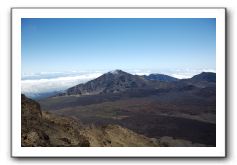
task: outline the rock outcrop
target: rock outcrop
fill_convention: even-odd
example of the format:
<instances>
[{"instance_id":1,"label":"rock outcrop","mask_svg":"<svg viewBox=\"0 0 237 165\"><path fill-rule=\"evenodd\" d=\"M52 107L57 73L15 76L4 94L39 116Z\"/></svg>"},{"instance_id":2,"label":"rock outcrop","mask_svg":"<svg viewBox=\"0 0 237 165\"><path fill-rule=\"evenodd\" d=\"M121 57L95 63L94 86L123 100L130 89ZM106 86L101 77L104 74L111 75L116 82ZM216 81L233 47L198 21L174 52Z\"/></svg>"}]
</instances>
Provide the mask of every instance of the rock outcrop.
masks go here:
<instances>
[{"instance_id":1,"label":"rock outcrop","mask_svg":"<svg viewBox=\"0 0 237 165\"><path fill-rule=\"evenodd\" d=\"M130 130L117 125L98 126L90 125L85 125L81 124L78 120L72 118L66 117L61 116L43 111L42 113L40 106L37 102L22 95L22 111L21 109L22 118L21 143L23 147L87 147L92 146L96 147L109 146L127 146L125 147L134 146L160 146L155 141L142 135L140 135Z\"/></svg>"}]
</instances>

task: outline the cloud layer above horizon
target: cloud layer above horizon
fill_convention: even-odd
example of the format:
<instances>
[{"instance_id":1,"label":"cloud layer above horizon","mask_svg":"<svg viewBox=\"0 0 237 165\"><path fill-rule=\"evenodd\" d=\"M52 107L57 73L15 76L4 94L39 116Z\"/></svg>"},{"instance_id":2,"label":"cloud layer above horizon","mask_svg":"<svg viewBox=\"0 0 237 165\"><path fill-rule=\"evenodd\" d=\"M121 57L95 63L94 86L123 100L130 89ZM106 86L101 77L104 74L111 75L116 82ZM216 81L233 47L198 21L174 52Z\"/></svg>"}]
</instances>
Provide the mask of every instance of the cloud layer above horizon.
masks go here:
<instances>
[{"instance_id":1,"label":"cloud layer above horizon","mask_svg":"<svg viewBox=\"0 0 237 165\"><path fill-rule=\"evenodd\" d=\"M72 72L46 72L36 73L24 74L22 75L21 86L22 93L23 93L29 96L35 95L43 93L57 92L65 90L73 86L77 85L81 83L85 83L90 80L94 79L100 76L105 73L107 72L103 71L97 71L91 72L93 71L85 72L87 71L81 72L74 71ZM128 71L129 73L139 75L148 75L152 73L160 73L165 74L181 79L186 78L190 78L194 75L198 74L204 71L207 72L215 72L215 70L213 69L199 69L193 70L189 69L181 70L176 70L170 71L168 70L160 72L156 71L157 72L150 70L140 70L136 69L138 70L132 70Z\"/></svg>"}]
</instances>

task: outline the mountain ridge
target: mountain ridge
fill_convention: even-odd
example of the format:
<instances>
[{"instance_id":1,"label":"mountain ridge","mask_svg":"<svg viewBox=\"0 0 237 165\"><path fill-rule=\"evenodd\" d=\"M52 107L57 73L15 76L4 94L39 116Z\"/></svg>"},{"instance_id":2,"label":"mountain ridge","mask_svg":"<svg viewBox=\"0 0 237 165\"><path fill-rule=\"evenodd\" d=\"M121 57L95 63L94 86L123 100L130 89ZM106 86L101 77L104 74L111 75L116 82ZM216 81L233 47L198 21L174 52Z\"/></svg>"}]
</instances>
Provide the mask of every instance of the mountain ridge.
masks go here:
<instances>
[{"instance_id":1,"label":"mountain ridge","mask_svg":"<svg viewBox=\"0 0 237 165\"><path fill-rule=\"evenodd\" d=\"M74 117L87 124L94 124L100 126L105 126L109 124L116 124L151 138L160 138L164 136L169 136L178 139L182 139L197 143L213 146L216 144L215 138L216 106L216 96L215 73L201 73L188 79L183 79L176 81L167 82L156 80L145 80L142 76L134 75L125 72L117 71L109 72L96 79L91 81L87 87L83 86L86 84L79 84L79 91L82 89L90 93L86 94L76 95L77 91L72 95L57 96L38 101L44 110L60 115ZM124 88L127 85L136 80L138 85L134 87ZM95 87L99 87L100 91L96 88L91 88L91 83ZM117 88L122 90L116 92L112 91ZM214 77L208 79L209 75ZM97 89L97 94L93 91Z\"/></svg>"},{"instance_id":2,"label":"mountain ridge","mask_svg":"<svg viewBox=\"0 0 237 165\"><path fill-rule=\"evenodd\" d=\"M108 72L96 78L85 83L74 86L65 90L65 91L58 94L55 96L79 95L77 96L89 95L93 95L111 93L119 93L128 91L134 89L164 89L171 88L177 85L185 89L186 89L191 85L199 87L204 87L208 84L214 85L216 77L214 76L217 74L210 72L203 72L192 77L188 79L178 79L174 77L168 75L162 74L151 74L147 76L145 75L140 76L131 74L118 69L113 71Z\"/></svg>"},{"instance_id":3,"label":"mountain ridge","mask_svg":"<svg viewBox=\"0 0 237 165\"><path fill-rule=\"evenodd\" d=\"M117 70L109 72L108 72L95 79L91 80L84 84L79 84L70 88L69 88L65 91L66 92L58 95L88 95L106 93L116 93L126 91L127 89L136 88L140 88L149 87L149 83L148 80L144 79L144 78L137 75L133 75L129 73L125 72L121 70Z\"/></svg>"},{"instance_id":4,"label":"mountain ridge","mask_svg":"<svg viewBox=\"0 0 237 165\"><path fill-rule=\"evenodd\" d=\"M144 75L143 77L148 80L161 81L165 82L169 82L178 81L179 79L168 75L162 74L153 74L155 73L148 75Z\"/></svg>"}]
</instances>

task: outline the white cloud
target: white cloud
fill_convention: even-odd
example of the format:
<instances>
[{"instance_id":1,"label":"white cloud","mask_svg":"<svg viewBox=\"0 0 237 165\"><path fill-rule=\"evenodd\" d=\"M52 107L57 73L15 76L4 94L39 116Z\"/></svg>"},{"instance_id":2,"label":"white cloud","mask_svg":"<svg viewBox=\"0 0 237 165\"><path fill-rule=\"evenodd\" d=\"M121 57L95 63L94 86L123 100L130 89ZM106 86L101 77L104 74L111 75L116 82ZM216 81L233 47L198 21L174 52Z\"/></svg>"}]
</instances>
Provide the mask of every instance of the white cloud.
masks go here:
<instances>
[{"instance_id":1,"label":"white cloud","mask_svg":"<svg viewBox=\"0 0 237 165\"><path fill-rule=\"evenodd\" d=\"M41 93L46 93L66 90L67 89L78 84L87 82L88 81L96 78L102 75L106 71L95 71L93 72L89 71L84 71L80 72L76 71L71 71L73 72L49 72L24 74L22 76L21 87L22 93L28 94L29 95L33 95ZM141 70L138 69L134 70L124 70L127 72L138 75L148 75L152 73L158 73L165 74L178 78L182 79L185 78L190 78L193 76L202 72L215 72L215 70L213 69L187 69L165 70Z\"/></svg>"},{"instance_id":2,"label":"white cloud","mask_svg":"<svg viewBox=\"0 0 237 165\"><path fill-rule=\"evenodd\" d=\"M152 71L150 70L142 70L136 69L134 70L129 70L128 72L135 75L148 75L152 73Z\"/></svg>"},{"instance_id":3,"label":"white cloud","mask_svg":"<svg viewBox=\"0 0 237 165\"><path fill-rule=\"evenodd\" d=\"M202 72L215 72L215 69L176 69L178 70L171 71L167 73L169 75L180 79L184 79L193 77L193 76L201 73Z\"/></svg>"},{"instance_id":4,"label":"white cloud","mask_svg":"<svg viewBox=\"0 0 237 165\"><path fill-rule=\"evenodd\" d=\"M101 73L86 73L88 74L77 75L60 77L45 79L37 79L23 80L21 81L21 85L22 93L42 93L58 91L64 90L70 87L77 85L77 84L86 82L95 78L96 78L103 74Z\"/></svg>"}]
</instances>

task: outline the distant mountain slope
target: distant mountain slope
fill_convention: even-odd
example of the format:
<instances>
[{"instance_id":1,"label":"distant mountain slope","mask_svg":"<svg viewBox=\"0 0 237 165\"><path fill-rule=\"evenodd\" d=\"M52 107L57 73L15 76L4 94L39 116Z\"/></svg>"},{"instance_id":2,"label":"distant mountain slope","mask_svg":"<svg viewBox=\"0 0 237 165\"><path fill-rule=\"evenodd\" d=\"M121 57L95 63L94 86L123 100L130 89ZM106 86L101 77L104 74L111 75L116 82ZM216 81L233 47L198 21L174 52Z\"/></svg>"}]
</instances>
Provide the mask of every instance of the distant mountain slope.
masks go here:
<instances>
[{"instance_id":1,"label":"distant mountain slope","mask_svg":"<svg viewBox=\"0 0 237 165\"><path fill-rule=\"evenodd\" d=\"M147 76L145 74L143 77L148 80L156 80L165 82L169 82L178 81L178 79L167 75L161 74L151 74Z\"/></svg>"},{"instance_id":2,"label":"distant mountain slope","mask_svg":"<svg viewBox=\"0 0 237 165\"><path fill-rule=\"evenodd\" d=\"M144 92L144 89L149 91L154 90L160 89L169 90L173 89L182 90L188 90L196 88L215 87L216 75L215 73L208 72L204 72L198 75L196 75L189 79L178 79L167 75L161 74L151 74L148 76L142 76L134 75L125 72L121 70L117 70L110 72L106 73L99 77L84 84L79 84L68 89L65 92L57 94L56 96L79 95L87 95L108 94L112 94L124 92L137 91L137 92L142 89Z\"/></svg>"},{"instance_id":3,"label":"distant mountain slope","mask_svg":"<svg viewBox=\"0 0 237 165\"><path fill-rule=\"evenodd\" d=\"M196 75L189 79L184 79L179 82L182 83L183 83L195 86L201 88L211 87L214 88L216 87L216 73L208 72L204 72L200 73L201 74Z\"/></svg>"},{"instance_id":4,"label":"distant mountain slope","mask_svg":"<svg viewBox=\"0 0 237 165\"><path fill-rule=\"evenodd\" d=\"M199 74L192 77L190 80L195 81L203 81L212 82L216 82L216 73L210 72L203 72Z\"/></svg>"},{"instance_id":5,"label":"distant mountain slope","mask_svg":"<svg viewBox=\"0 0 237 165\"><path fill-rule=\"evenodd\" d=\"M58 91L58 92L55 91L53 92L44 92L40 93L42 92L38 93L35 93L31 92L33 93L27 92L29 93L24 93L25 96L35 100L38 100L50 97L52 97L62 92Z\"/></svg>"},{"instance_id":6,"label":"distant mountain slope","mask_svg":"<svg viewBox=\"0 0 237 165\"><path fill-rule=\"evenodd\" d=\"M102 93L116 93L126 91L127 89L148 87L149 85L149 81L139 76L130 74L125 72L121 70L114 70L116 71L106 73L99 77L84 84L80 84L70 88L64 93L60 95L92 95Z\"/></svg>"},{"instance_id":7,"label":"distant mountain slope","mask_svg":"<svg viewBox=\"0 0 237 165\"><path fill-rule=\"evenodd\" d=\"M62 96L58 96L45 99L39 101L43 110L65 116L76 118L86 124L94 124L97 126L119 125L140 134L150 138L160 139L164 136L172 137L175 139L181 139L191 141L192 146L197 143L212 146L216 145L216 83L212 80L216 73L202 73L191 78L168 82L161 81L147 80L143 77L134 75L118 70L107 73L87 83L78 85L71 88ZM161 140L158 144L162 147ZM99 132L96 136L101 136ZM174 146L174 144L169 145ZM184 144L179 144L185 146Z\"/></svg>"}]
</instances>

